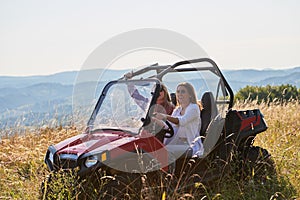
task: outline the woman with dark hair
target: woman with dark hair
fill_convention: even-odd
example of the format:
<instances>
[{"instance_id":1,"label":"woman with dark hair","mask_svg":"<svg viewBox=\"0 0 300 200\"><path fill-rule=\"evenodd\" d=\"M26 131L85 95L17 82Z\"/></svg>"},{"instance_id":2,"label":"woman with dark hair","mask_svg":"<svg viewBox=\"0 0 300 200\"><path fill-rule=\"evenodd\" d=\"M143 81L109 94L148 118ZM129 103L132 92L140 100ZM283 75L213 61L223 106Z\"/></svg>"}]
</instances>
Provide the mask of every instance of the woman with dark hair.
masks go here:
<instances>
[{"instance_id":1,"label":"woman with dark hair","mask_svg":"<svg viewBox=\"0 0 300 200\"><path fill-rule=\"evenodd\" d=\"M154 108L154 112L159 112L170 115L175 107L172 102L171 99L170 95L167 88L164 84L161 83L160 86L160 92L158 97L156 101L156 104ZM130 94L135 100L140 107L144 110L146 110L146 106L144 105L148 104L149 100L150 99L146 98L140 94L133 84L128 84L128 90ZM127 79L130 79L132 76L132 72L128 72L130 73L127 73L123 76Z\"/></svg>"},{"instance_id":2,"label":"woman with dark hair","mask_svg":"<svg viewBox=\"0 0 300 200\"><path fill-rule=\"evenodd\" d=\"M160 106L157 106L155 110L157 113L159 109L160 110L161 110L160 107L161 105L163 108L163 112L161 113L167 113L165 114L171 115L175 107L172 103L171 100L171 98L168 92L167 87L163 84L161 84L161 88L160 91L159 96L156 101L156 104Z\"/></svg>"}]
</instances>

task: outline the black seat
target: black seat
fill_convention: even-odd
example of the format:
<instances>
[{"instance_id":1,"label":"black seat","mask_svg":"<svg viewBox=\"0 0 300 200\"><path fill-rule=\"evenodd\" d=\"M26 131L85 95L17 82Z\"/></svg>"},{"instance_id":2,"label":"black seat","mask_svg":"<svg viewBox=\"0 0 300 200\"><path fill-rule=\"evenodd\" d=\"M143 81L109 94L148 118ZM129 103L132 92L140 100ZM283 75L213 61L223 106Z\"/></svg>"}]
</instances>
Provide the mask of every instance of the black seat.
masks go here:
<instances>
[{"instance_id":1,"label":"black seat","mask_svg":"<svg viewBox=\"0 0 300 200\"><path fill-rule=\"evenodd\" d=\"M201 112L201 127L200 136L206 136L206 131L208 126L211 121L217 114L217 109L214 98L212 92L205 92L202 97L201 100L201 101L203 108Z\"/></svg>"}]
</instances>

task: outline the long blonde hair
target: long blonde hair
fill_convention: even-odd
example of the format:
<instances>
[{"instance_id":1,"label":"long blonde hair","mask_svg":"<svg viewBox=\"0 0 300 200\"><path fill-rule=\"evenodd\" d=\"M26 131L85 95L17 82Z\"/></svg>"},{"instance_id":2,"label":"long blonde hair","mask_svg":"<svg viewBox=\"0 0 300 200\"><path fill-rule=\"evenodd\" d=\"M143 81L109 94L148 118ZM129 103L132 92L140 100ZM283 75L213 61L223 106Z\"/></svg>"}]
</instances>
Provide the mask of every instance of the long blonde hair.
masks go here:
<instances>
[{"instance_id":1,"label":"long blonde hair","mask_svg":"<svg viewBox=\"0 0 300 200\"><path fill-rule=\"evenodd\" d=\"M201 102L197 101L197 98L195 90L192 84L191 84L187 82L182 82L178 84L176 90L177 90L179 86L182 86L186 88L188 93L189 94L191 98L190 99L191 103L198 104L198 105L201 111L203 107L202 106ZM178 100L177 101L177 105L175 106L179 106Z\"/></svg>"}]
</instances>

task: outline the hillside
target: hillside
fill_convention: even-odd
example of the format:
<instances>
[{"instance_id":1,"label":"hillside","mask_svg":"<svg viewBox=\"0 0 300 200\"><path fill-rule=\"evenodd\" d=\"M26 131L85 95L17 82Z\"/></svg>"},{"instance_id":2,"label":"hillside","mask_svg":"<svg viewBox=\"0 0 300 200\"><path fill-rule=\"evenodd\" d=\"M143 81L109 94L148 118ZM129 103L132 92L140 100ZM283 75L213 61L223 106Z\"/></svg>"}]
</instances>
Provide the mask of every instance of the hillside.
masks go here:
<instances>
[{"instance_id":1,"label":"hillside","mask_svg":"<svg viewBox=\"0 0 300 200\"><path fill-rule=\"evenodd\" d=\"M93 70L64 72L45 76L36 76L18 77L0 76L0 128L10 127L17 123L21 123L28 126L35 125L43 125L43 121L49 124L49 120L53 117L56 117L56 123L69 124L68 120L60 120L63 118L68 118L72 113L72 108L77 100L83 97L88 98L92 103L98 98L99 94L103 87L108 81L122 77L128 70L100 70ZM265 85L290 84L294 85L300 89L300 67L283 70L224 70L224 75L235 93L236 92L247 85L254 85L261 86ZM91 87L91 85L96 85L96 90ZM74 91L74 86L76 86L76 91Z\"/></svg>"},{"instance_id":2,"label":"hillside","mask_svg":"<svg viewBox=\"0 0 300 200\"><path fill-rule=\"evenodd\" d=\"M276 85L285 84L289 84L297 86L297 88L299 88L300 82L300 71L288 75L272 77L268 78L265 79L260 81L258 85Z\"/></svg>"},{"instance_id":3,"label":"hillside","mask_svg":"<svg viewBox=\"0 0 300 200\"><path fill-rule=\"evenodd\" d=\"M294 68L283 70L274 70L270 69L266 70L224 70L224 73L223 71L225 77L228 81L234 91L235 92L236 92L240 89L248 85L257 86L273 85L282 84L290 84L294 85L298 88L300 88L300 67L296 67Z\"/></svg>"}]
</instances>

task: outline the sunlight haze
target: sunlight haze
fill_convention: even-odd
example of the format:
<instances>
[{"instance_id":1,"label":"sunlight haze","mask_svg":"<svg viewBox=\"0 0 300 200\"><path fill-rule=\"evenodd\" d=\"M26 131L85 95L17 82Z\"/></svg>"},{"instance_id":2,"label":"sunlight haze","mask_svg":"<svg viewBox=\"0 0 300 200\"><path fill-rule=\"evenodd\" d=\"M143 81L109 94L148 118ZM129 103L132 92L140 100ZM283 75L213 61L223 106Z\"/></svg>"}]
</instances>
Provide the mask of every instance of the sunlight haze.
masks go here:
<instances>
[{"instance_id":1,"label":"sunlight haze","mask_svg":"<svg viewBox=\"0 0 300 200\"><path fill-rule=\"evenodd\" d=\"M79 70L91 52L104 42L121 33L142 28L155 28L171 30L182 34L198 43L207 53L211 58L215 60L221 69L262 69L266 68L279 69L290 68L300 66L300 11L300 1L294 0L269 0L239 1L235 0L221 1L188 1L184 2L166 1L139 1L135 0L129 1L99 1L93 0L89 1L69 0L60 1L16 0L0 0L0 75L9 75L18 76L51 74L64 71ZM160 61L154 59L153 63Z\"/></svg>"}]
</instances>

